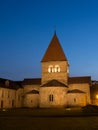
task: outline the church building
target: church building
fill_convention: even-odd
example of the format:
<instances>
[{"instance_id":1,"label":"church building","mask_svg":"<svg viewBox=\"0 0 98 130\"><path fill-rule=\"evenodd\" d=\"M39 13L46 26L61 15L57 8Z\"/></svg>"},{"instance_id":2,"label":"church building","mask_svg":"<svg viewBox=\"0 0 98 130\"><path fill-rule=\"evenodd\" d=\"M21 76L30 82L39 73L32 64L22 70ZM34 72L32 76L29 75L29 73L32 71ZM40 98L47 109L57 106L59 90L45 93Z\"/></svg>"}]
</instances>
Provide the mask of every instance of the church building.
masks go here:
<instances>
[{"instance_id":1,"label":"church building","mask_svg":"<svg viewBox=\"0 0 98 130\"><path fill-rule=\"evenodd\" d=\"M0 78L0 108L7 108L20 107L39 108L56 108L75 107L82 107L88 105L86 104L91 104L98 105L98 83L91 80L91 76L71 77L69 75L69 63L67 58L63 50L56 34L55 32L50 43L41 61L42 69L42 76L41 78L37 78L25 79L22 81L18 81L18 82ZM95 89L94 90L95 87L93 86L96 86L96 91L94 91Z\"/></svg>"}]
</instances>

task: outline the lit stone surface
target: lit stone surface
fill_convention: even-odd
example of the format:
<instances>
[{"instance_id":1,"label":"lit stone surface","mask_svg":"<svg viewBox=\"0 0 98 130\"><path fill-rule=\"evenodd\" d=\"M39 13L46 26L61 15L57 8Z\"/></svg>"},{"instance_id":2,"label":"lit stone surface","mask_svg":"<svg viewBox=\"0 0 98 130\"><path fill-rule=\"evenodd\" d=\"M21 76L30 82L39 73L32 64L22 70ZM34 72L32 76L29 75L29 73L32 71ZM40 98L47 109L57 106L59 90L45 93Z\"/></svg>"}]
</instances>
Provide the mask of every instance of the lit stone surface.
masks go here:
<instances>
[{"instance_id":1,"label":"lit stone surface","mask_svg":"<svg viewBox=\"0 0 98 130\"><path fill-rule=\"evenodd\" d=\"M23 105L23 98L24 92L23 94L23 89L21 88L22 89L18 89L16 92L16 107L22 107Z\"/></svg>"},{"instance_id":2,"label":"lit stone surface","mask_svg":"<svg viewBox=\"0 0 98 130\"><path fill-rule=\"evenodd\" d=\"M65 87L41 87L40 90L40 107L65 107L67 104L67 98L66 94L67 92L67 88ZM53 95L53 101L50 101L49 99L49 95L53 94L51 95Z\"/></svg>"},{"instance_id":3,"label":"lit stone surface","mask_svg":"<svg viewBox=\"0 0 98 130\"><path fill-rule=\"evenodd\" d=\"M33 108L33 107L37 108L39 105L39 94L26 94L24 98L24 107L28 107Z\"/></svg>"},{"instance_id":4,"label":"lit stone surface","mask_svg":"<svg viewBox=\"0 0 98 130\"><path fill-rule=\"evenodd\" d=\"M67 105L70 107L76 106L80 106L81 107L86 106L87 102L86 95L85 93L68 93L67 96Z\"/></svg>"},{"instance_id":5,"label":"lit stone surface","mask_svg":"<svg viewBox=\"0 0 98 130\"><path fill-rule=\"evenodd\" d=\"M87 104L90 104L91 103L90 98L90 87L88 83L83 83L81 84L70 84L69 86L69 90L78 89L86 93L87 100Z\"/></svg>"},{"instance_id":6,"label":"lit stone surface","mask_svg":"<svg viewBox=\"0 0 98 130\"><path fill-rule=\"evenodd\" d=\"M51 61L53 62L43 62L42 65L42 84L43 84L48 81L54 79L58 80L66 84L67 84L68 76L68 70L67 72L68 66L68 62L66 61L53 61L55 62ZM55 72L55 71L51 73L48 72L48 67L51 65L55 67L55 65L59 65L60 69L60 72Z\"/></svg>"},{"instance_id":7,"label":"lit stone surface","mask_svg":"<svg viewBox=\"0 0 98 130\"><path fill-rule=\"evenodd\" d=\"M28 92L32 90L39 90L40 85L24 85L24 93Z\"/></svg>"},{"instance_id":8,"label":"lit stone surface","mask_svg":"<svg viewBox=\"0 0 98 130\"><path fill-rule=\"evenodd\" d=\"M0 88L0 94L1 92L0 96L0 100L1 104L0 103L0 107L1 109L3 105L3 108L9 108L16 107L16 91L14 90L9 89L5 88L2 88L2 91Z\"/></svg>"},{"instance_id":9,"label":"lit stone surface","mask_svg":"<svg viewBox=\"0 0 98 130\"><path fill-rule=\"evenodd\" d=\"M24 85L24 102L23 106L26 107L38 107L39 106L39 102L40 98L39 100L39 94L32 94L34 93L30 94L25 94L33 90L38 90L39 92L39 87L41 86L37 85Z\"/></svg>"}]
</instances>

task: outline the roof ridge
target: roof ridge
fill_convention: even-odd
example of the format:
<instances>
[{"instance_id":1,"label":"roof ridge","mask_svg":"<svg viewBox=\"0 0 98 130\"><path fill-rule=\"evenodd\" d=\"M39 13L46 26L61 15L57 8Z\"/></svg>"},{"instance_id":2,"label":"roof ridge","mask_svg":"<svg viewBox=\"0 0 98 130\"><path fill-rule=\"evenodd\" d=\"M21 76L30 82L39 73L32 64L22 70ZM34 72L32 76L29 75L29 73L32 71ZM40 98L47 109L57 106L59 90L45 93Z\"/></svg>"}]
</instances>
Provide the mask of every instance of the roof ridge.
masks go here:
<instances>
[{"instance_id":1,"label":"roof ridge","mask_svg":"<svg viewBox=\"0 0 98 130\"><path fill-rule=\"evenodd\" d=\"M62 82L55 79L53 79L48 81L44 84L40 86L42 87L46 87L55 86L60 86L67 87L66 84L62 83Z\"/></svg>"}]
</instances>

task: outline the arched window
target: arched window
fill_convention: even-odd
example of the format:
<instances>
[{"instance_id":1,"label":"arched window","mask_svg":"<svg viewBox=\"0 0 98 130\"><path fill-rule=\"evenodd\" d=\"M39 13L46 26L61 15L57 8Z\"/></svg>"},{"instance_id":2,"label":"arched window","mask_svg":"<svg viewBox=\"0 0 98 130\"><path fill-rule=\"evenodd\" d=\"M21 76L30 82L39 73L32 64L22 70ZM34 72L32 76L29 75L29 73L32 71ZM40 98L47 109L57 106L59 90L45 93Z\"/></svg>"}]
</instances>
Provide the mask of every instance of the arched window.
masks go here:
<instances>
[{"instance_id":1,"label":"arched window","mask_svg":"<svg viewBox=\"0 0 98 130\"><path fill-rule=\"evenodd\" d=\"M60 72L60 66L59 65L55 65L55 72Z\"/></svg>"},{"instance_id":2,"label":"arched window","mask_svg":"<svg viewBox=\"0 0 98 130\"><path fill-rule=\"evenodd\" d=\"M52 102L53 102L54 99L53 94L50 94L49 97L49 101Z\"/></svg>"},{"instance_id":3,"label":"arched window","mask_svg":"<svg viewBox=\"0 0 98 130\"><path fill-rule=\"evenodd\" d=\"M49 73L58 72L62 71L60 70L60 66L59 65L55 65L53 68L53 65L49 65L48 70Z\"/></svg>"},{"instance_id":4,"label":"arched window","mask_svg":"<svg viewBox=\"0 0 98 130\"><path fill-rule=\"evenodd\" d=\"M51 65L49 65L48 70L49 73L54 72L53 66Z\"/></svg>"},{"instance_id":5,"label":"arched window","mask_svg":"<svg viewBox=\"0 0 98 130\"><path fill-rule=\"evenodd\" d=\"M74 98L74 103L76 103L76 98Z\"/></svg>"}]
</instances>

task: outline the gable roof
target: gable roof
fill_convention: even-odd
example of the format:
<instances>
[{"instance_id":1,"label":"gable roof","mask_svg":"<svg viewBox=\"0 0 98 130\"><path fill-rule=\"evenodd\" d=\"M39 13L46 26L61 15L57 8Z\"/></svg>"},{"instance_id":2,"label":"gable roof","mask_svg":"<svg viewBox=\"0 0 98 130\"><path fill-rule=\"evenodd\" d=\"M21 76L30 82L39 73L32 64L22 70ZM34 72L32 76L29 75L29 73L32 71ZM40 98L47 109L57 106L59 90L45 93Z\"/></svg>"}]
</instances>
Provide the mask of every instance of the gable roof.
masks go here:
<instances>
[{"instance_id":1,"label":"gable roof","mask_svg":"<svg viewBox=\"0 0 98 130\"><path fill-rule=\"evenodd\" d=\"M39 91L37 90L32 90L26 93L27 94L39 94Z\"/></svg>"},{"instance_id":2,"label":"gable roof","mask_svg":"<svg viewBox=\"0 0 98 130\"><path fill-rule=\"evenodd\" d=\"M23 85L34 85L32 84L36 85L40 85L41 83L41 78L32 78L28 79L24 79L23 81Z\"/></svg>"},{"instance_id":3,"label":"gable roof","mask_svg":"<svg viewBox=\"0 0 98 130\"><path fill-rule=\"evenodd\" d=\"M82 77L69 77L68 80L68 84L72 84L77 83L75 84L83 83L87 83L91 85L91 77L89 76L86 76Z\"/></svg>"},{"instance_id":4,"label":"gable roof","mask_svg":"<svg viewBox=\"0 0 98 130\"><path fill-rule=\"evenodd\" d=\"M0 78L0 87L3 88L11 89L18 90L16 89L22 88L22 81L14 81L6 79ZM6 81L8 81L8 84L6 84Z\"/></svg>"},{"instance_id":5,"label":"gable roof","mask_svg":"<svg viewBox=\"0 0 98 130\"><path fill-rule=\"evenodd\" d=\"M82 91L77 89L72 89L74 90L70 90L66 93L86 93Z\"/></svg>"},{"instance_id":6,"label":"gable roof","mask_svg":"<svg viewBox=\"0 0 98 130\"><path fill-rule=\"evenodd\" d=\"M56 33L55 33L46 51L43 57L41 62L55 61L67 61L67 59L61 46L57 36Z\"/></svg>"},{"instance_id":7,"label":"gable roof","mask_svg":"<svg viewBox=\"0 0 98 130\"><path fill-rule=\"evenodd\" d=\"M57 86L61 87L59 86L66 87L67 87L65 84L57 80L53 79L54 80L49 81L41 86L42 87L49 87L53 86L53 87Z\"/></svg>"}]
</instances>

